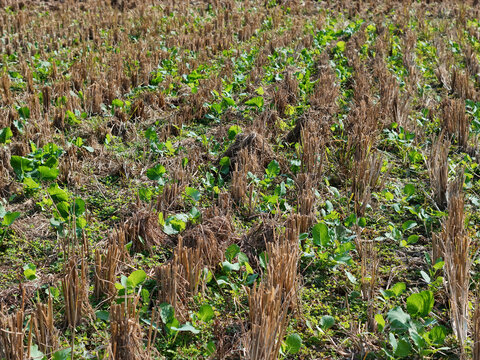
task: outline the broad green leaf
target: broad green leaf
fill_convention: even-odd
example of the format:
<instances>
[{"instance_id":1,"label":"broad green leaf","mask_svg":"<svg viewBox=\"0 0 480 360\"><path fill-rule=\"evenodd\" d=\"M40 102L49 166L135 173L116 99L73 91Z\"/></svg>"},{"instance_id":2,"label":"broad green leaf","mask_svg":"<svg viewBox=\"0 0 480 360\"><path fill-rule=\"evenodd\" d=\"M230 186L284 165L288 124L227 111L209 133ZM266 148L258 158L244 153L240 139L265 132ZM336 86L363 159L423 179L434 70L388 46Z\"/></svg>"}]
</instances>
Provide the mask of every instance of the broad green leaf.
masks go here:
<instances>
[{"instance_id":1,"label":"broad green leaf","mask_svg":"<svg viewBox=\"0 0 480 360\"><path fill-rule=\"evenodd\" d=\"M374 318L377 324L378 328L378 329L381 333L385 327L385 320L381 314L376 314Z\"/></svg>"},{"instance_id":2,"label":"broad green leaf","mask_svg":"<svg viewBox=\"0 0 480 360\"><path fill-rule=\"evenodd\" d=\"M55 203L62 202L68 202L68 193L64 190L60 188L57 184L53 184L48 188L48 192L49 194L52 198Z\"/></svg>"},{"instance_id":3,"label":"broad green leaf","mask_svg":"<svg viewBox=\"0 0 480 360\"><path fill-rule=\"evenodd\" d=\"M167 327L169 333L171 334L175 333L176 330L173 329L180 327L180 323L175 317L168 323L164 325Z\"/></svg>"},{"instance_id":4,"label":"broad green leaf","mask_svg":"<svg viewBox=\"0 0 480 360\"><path fill-rule=\"evenodd\" d=\"M176 214L176 215L167 219L167 223L173 226L173 228L180 232L186 229L186 224L188 221L188 216L181 216L184 214Z\"/></svg>"},{"instance_id":5,"label":"broad green leaf","mask_svg":"<svg viewBox=\"0 0 480 360\"><path fill-rule=\"evenodd\" d=\"M165 224L164 216L163 212L159 212L158 217L158 222L160 226L161 224L162 228Z\"/></svg>"},{"instance_id":6,"label":"broad green leaf","mask_svg":"<svg viewBox=\"0 0 480 360\"><path fill-rule=\"evenodd\" d=\"M55 180L57 177L59 173L59 170L54 168L50 168L45 166L39 166L37 169L39 173L41 181L42 180Z\"/></svg>"},{"instance_id":7,"label":"broad green leaf","mask_svg":"<svg viewBox=\"0 0 480 360\"><path fill-rule=\"evenodd\" d=\"M226 173L227 175L230 169L230 158L227 156L223 156L225 157L222 157L219 163L220 168L220 172L225 175Z\"/></svg>"},{"instance_id":8,"label":"broad green leaf","mask_svg":"<svg viewBox=\"0 0 480 360\"><path fill-rule=\"evenodd\" d=\"M173 306L167 303L163 303L159 305L160 309L160 317L165 325L171 323L175 317L175 311L173 307Z\"/></svg>"},{"instance_id":9,"label":"broad green leaf","mask_svg":"<svg viewBox=\"0 0 480 360\"><path fill-rule=\"evenodd\" d=\"M76 217L82 216L85 212L86 207L85 202L85 201L80 198L76 198L74 204L74 212Z\"/></svg>"},{"instance_id":10,"label":"broad green leaf","mask_svg":"<svg viewBox=\"0 0 480 360\"><path fill-rule=\"evenodd\" d=\"M415 186L412 184L406 184L403 191L405 195L410 196L412 196L416 191Z\"/></svg>"},{"instance_id":11,"label":"broad green leaf","mask_svg":"<svg viewBox=\"0 0 480 360\"><path fill-rule=\"evenodd\" d=\"M27 106L18 108L18 114L19 114L21 118L25 120L30 118L30 110Z\"/></svg>"},{"instance_id":12,"label":"broad green leaf","mask_svg":"<svg viewBox=\"0 0 480 360\"><path fill-rule=\"evenodd\" d=\"M77 137L74 142L74 146L75 145L78 147L82 147L83 143L84 143L82 138L81 137Z\"/></svg>"},{"instance_id":13,"label":"broad green leaf","mask_svg":"<svg viewBox=\"0 0 480 360\"><path fill-rule=\"evenodd\" d=\"M280 172L280 167L279 163L275 160L272 160L268 165L266 170L266 174L270 177L276 177Z\"/></svg>"},{"instance_id":14,"label":"broad green leaf","mask_svg":"<svg viewBox=\"0 0 480 360\"><path fill-rule=\"evenodd\" d=\"M149 179L154 181L159 180L166 171L165 167L163 165L159 164L147 170L146 174Z\"/></svg>"},{"instance_id":15,"label":"broad green leaf","mask_svg":"<svg viewBox=\"0 0 480 360\"><path fill-rule=\"evenodd\" d=\"M56 208L57 208L60 214L63 219L67 219L70 215L70 206L68 202L64 201L63 201L56 204Z\"/></svg>"},{"instance_id":16,"label":"broad green leaf","mask_svg":"<svg viewBox=\"0 0 480 360\"><path fill-rule=\"evenodd\" d=\"M253 274L253 270L252 269L252 273L247 276L246 283L249 286L253 285L256 280L258 279L259 275L260 274Z\"/></svg>"},{"instance_id":17,"label":"broad green leaf","mask_svg":"<svg viewBox=\"0 0 480 360\"><path fill-rule=\"evenodd\" d=\"M233 263L233 264L228 261L223 261L222 264L223 269L227 271L228 272L232 271L236 271L240 270L240 264L238 263Z\"/></svg>"},{"instance_id":18,"label":"broad green leaf","mask_svg":"<svg viewBox=\"0 0 480 360\"><path fill-rule=\"evenodd\" d=\"M27 280L32 280L36 279L35 271L34 271L30 269L26 269L25 271L24 269L24 275Z\"/></svg>"},{"instance_id":19,"label":"broad green leaf","mask_svg":"<svg viewBox=\"0 0 480 360\"><path fill-rule=\"evenodd\" d=\"M425 343L425 339L418 333L416 328L412 327L411 326L408 330L408 332L410 336L410 338L413 342L417 348L424 348L426 344Z\"/></svg>"},{"instance_id":20,"label":"broad green leaf","mask_svg":"<svg viewBox=\"0 0 480 360\"><path fill-rule=\"evenodd\" d=\"M404 222L402 226L403 231L406 231L411 229L417 226L417 223L415 221L409 220L405 222Z\"/></svg>"},{"instance_id":21,"label":"broad green leaf","mask_svg":"<svg viewBox=\"0 0 480 360\"><path fill-rule=\"evenodd\" d=\"M352 284L356 284L357 282L357 280L355 276L348 271L345 270L345 274L346 272L347 277Z\"/></svg>"},{"instance_id":22,"label":"broad green leaf","mask_svg":"<svg viewBox=\"0 0 480 360\"><path fill-rule=\"evenodd\" d=\"M219 163L219 165L223 167L224 166L229 166L230 164L230 158L227 156L223 156L225 157L222 157Z\"/></svg>"},{"instance_id":23,"label":"broad green leaf","mask_svg":"<svg viewBox=\"0 0 480 360\"><path fill-rule=\"evenodd\" d=\"M184 214L178 214L168 217L163 228L163 230L166 234L170 235L174 235L185 230L186 226L186 222L187 223L189 219L188 215Z\"/></svg>"},{"instance_id":24,"label":"broad green leaf","mask_svg":"<svg viewBox=\"0 0 480 360\"><path fill-rule=\"evenodd\" d=\"M201 217L202 213L194 206L193 206L188 214L190 218L190 219L195 220L199 219Z\"/></svg>"},{"instance_id":25,"label":"broad green leaf","mask_svg":"<svg viewBox=\"0 0 480 360\"><path fill-rule=\"evenodd\" d=\"M235 138L237 134L241 133L242 130L240 126L236 125L232 125L228 130L228 137L231 141L232 140Z\"/></svg>"},{"instance_id":26,"label":"broad green leaf","mask_svg":"<svg viewBox=\"0 0 480 360\"><path fill-rule=\"evenodd\" d=\"M257 96L245 102L245 105L254 106L255 106L258 108L262 108L264 104L264 100L262 96Z\"/></svg>"},{"instance_id":27,"label":"broad green leaf","mask_svg":"<svg viewBox=\"0 0 480 360\"><path fill-rule=\"evenodd\" d=\"M399 357L402 358L406 357L410 355L412 351L412 347L410 343L407 341L403 339L399 339L398 342L397 347L394 354Z\"/></svg>"},{"instance_id":28,"label":"broad green leaf","mask_svg":"<svg viewBox=\"0 0 480 360\"><path fill-rule=\"evenodd\" d=\"M417 243L419 239L419 235L410 235L407 240L408 245L409 244L413 244Z\"/></svg>"},{"instance_id":29,"label":"broad green leaf","mask_svg":"<svg viewBox=\"0 0 480 360\"><path fill-rule=\"evenodd\" d=\"M154 127L149 127L145 132L145 138L151 141L157 141L157 135L154 129Z\"/></svg>"},{"instance_id":30,"label":"broad green leaf","mask_svg":"<svg viewBox=\"0 0 480 360\"><path fill-rule=\"evenodd\" d=\"M122 100L118 99L114 99L112 102L112 106L119 107L123 107L124 103Z\"/></svg>"},{"instance_id":31,"label":"broad green leaf","mask_svg":"<svg viewBox=\"0 0 480 360\"><path fill-rule=\"evenodd\" d=\"M166 224L163 226L163 230L165 234L170 235L174 235L179 233L180 232L171 225L173 224Z\"/></svg>"},{"instance_id":32,"label":"broad green leaf","mask_svg":"<svg viewBox=\"0 0 480 360\"><path fill-rule=\"evenodd\" d=\"M346 253L341 253L333 257L333 259L334 261L340 264L351 265L352 261L352 260L351 256Z\"/></svg>"},{"instance_id":33,"label":"broad green leaf","mask_svg":"<svg viewBox=\"0 0 480 360\"><path fill-rule=\"evenodd\" d=\"M24 272L24 276L25 276L27 280L32 280L36 279L36 267L34 264L30 263L23 266Z\"/></svg>"},{"instance_id":34,"label":"broad green leaf","mask_svg":"<svg viewBox=\"0 0 480 360\"><path fill-rule=\"evenodd\" d=\"M13 124L18 131L22 134L24 133L24 129L25 125L24 123L25 119L21 118L18 120L13 120Z\"/></svg>"},{"instance_id":35,"label":"broad green leaf","mask_svg":"<svg viewBox=\"0 0 480 360\"><path fill-rule=\"evenodd\" d=\"M338 41L336 45L336 49L340 52L345 52L345 49L346 45L345 41Z\"/></svg>"},{"instance_id":36,"label":"broad green leaf","mask_svg":"<svg viewBox=\"0 0 480 360\"><path fill-rule=\"evenodd\" d=\"M128 283L129 287L134 288L144 282L146 278L146 274L145 271L141 270L136 270L130 274L127 279L127 285Z\"/></svg>"},{"instance_id":37,"label":"broad green leaf","mask_svg":"<svg viewBox=\"0 0 480 360\"><path fill-rule=\"evenodd\" d=\"M393 294L397 297L403 293L406 289L406 284L403 282L398 282L393 286L389 289L389 290L393 292Z\"/></svg>"},{"instance_id":38,"label":"broad green leaf","mask_svg":"<svg viewBox=\"0 0 480 360\"><path fill-rule=\"evenodd\" d=\"M269 258L267 253L264 250L259 256L259 260L260 266L264 269L266 269L268 262Z\"/></svg>"},{"instance_id":39,"label":"broad green leaf","mask_svg":"<svg viewBox=\"0 0 480 360\"><path fill-rule=\"evenodd\" d=\"M302 344L302 340L300 336L296 333L295 333L288 336L285 342L286 344L286 349L288 353L292 354L296 354L298 353L300 349Z\"/></svg>"},{"instance_id":40,"label":"broad green leaf","mask_svg":"<svg viewBox=\"0 0 480 360\"><path fill-rule=\"evenodd\" d=\"M434 305L434 296L432 291L427 290L419 293L414 294L410 295L407 299L407 310L409 314L413 317L427 317L432 310Z\"/></svg>"},{"instance_id":41,"label":"broad green leaf","mask_svg":"<svg viewBox=\"0 0 480 360\"><path fill-rule=\"evenodd\" d=\"M246 273L250 275L249 276L254 274L254 272L252 268L248 262L242 262L244 263L240 263L240 264L245 266L246 272Z\"/></svg>"},{"instance_id":42,"label":"broad green leaf","mask_svg":"<svg viewBox=\"0 0 480 360\"><path fill-rule=\"evenodd\" d=\"M85 217L77 217L76 220L77 231L86 227L87 223L87 221Z\"/></svg>"},{"instance_id":43,"label":"broad green leaf","mask_svg":"<svg viewBox=\"0 0 480 360\"><path fill-rule=\"evenodd\" d=\"M65 114L65 118L69 124L80 124L81 122L73 112L69 110L67 110Z\"/></svg>"},{"instance_id":44,"label":"broad green leaf","mask_svg":"<svg viewBox=\"0 0 480 360\"><path fill-rule=\"evenodd\" d=\"M433 269L437 271L443 268L443 267L445 263L443 260L437 260L435 264L433 265Z\"/></svg>"},{"instance_id":45,"label":"broad green leaf","mask_svg":"<svg viewBox=\"0 0 480 360\"><path fill-rule=\"evenodd\" d=\"M213 341L209 341L206 346L207 352L208 355L211 356L215 354L216 352L216 347L214 342Z\"/></svg>"},{"instance_id":46,"label":"broad green leaf","mask_svg":"<svg viewBox=\"0 0 480 360\"><path fill-rule=\"evenodd\" d=\"M248 265L249 260L247 255L245 253L241 252L239 252L237 256L238 261L241 266L245 265L246 264Z\"/></svg>"},{"instance_id":47,"label":"broad green leaf","mask_svg":"<svg viewBox=\"0 0 480 360\"><path fill-rule=\"evenodd\" d=\"M335 323L335 319L332 316L328 315L324 315L320 320L320 325L323 331L330 329Z\"/></svg>"},{"instance_id":48,"label":"broad green leaf","mask_svg":"<svg viewBox=\"0 0 480 360\"><path fill-rule=\"evenodd\" d=\"M326 247L330 242L331 241L326 224L322 223L317 223L312 229L313 241L316 246L319 246Z\"/></svg>"},{"instance_id":49,"label":"broad green leaf","mask_svg":"<svg viewBox=\"0 0 480 360\"><path fill-rule=\"evenodd\" d=\"M10 127L7 127L0 130L0 144L7 144L11 142L11 140L9 140L13 137L13 133Z\"/></svg>"},{"instance_id":50,"label":"broad green leaf","mask_svg":"<svg viewBox=\"0 0 480 360\"><path fill-rule=\"evenodd\" d=\"M60 296L60 291L57 287L51 286L47 289L45 289L45 293L48 295L52 296L55 300L56 299Z\"/></svg>"},{"instance_id":51,"label":"broad green leaf","mask_svg":"<svg viewBox=\"0 0 480 360\"><path fill-rule=\"evenodd\" d=\"M178 327L176 327L172 326L171 329L177 331L188 332L192 332L193 334L197 334L201 331L192 326L190 322L188 322Z\"/></svg>"},{"instance_id":52,"label":"broad green leaf","mask_svg":"<svg viewBox=\"0 0 480 360\"><path fill-rule=\"evenodd\" d=\"M185 192L186 195L190 197L196 202L198 202L201 196L201 192L191 187L186 187Z\"/></svg>"},{"instance_id":53,"label":"broad green leaf","mask_svg":"<svg viewBox=\"0 0 480 360\"><path fill-rule=\"evenodd\" d=\"M16 174L21 180L22 178L24 173L29 172L33 170L33 162L29 159L19 156L15 155L11 155L10 163Z\"/></svg>"},{"instance_id":54,"label":"broad green leaf","mask_svg":"<svg viewBox=\"0 0 480 360\"><path fill-rule=\"evenodd\" d=\"M415 150L413 150L408 153L408 156L410 160L413 164L420 162L423 160L423 157L421 153Z\"/></svg>"},{"instance_id":55,"label":"broad green leaf","mask_svg":"<svg viewBox=\"0 0 480 360\"><path fill-rule=\"evenodd\" d=\"M53 227L58 229L61 228L62 224L63 224L62 222L58 220L53 217L51 218L50 219L50 223L52 226Z\"/></svg>"},{"instance_id":56,"label":"broad green leaf","mask_svg":"<svg viewBox=\"0 0 480 360\"><path fill-rule=\"evenodd\" d=\"M121 281L120 281L122 286L124 287L122 288L127 288L128 286L128 279L125 275L121 275Z\"/></svg>"},{"instance_id":57,"label":"broad green leaf","mask_svg":"<svg viewBox=\"0 0 480 360\"><path fill-rule=\"evenodd\" d=\"M358 225L361 227L365 227L366 225L366 218L364 217L362 217L358 219Z\"/></svg>"},{"instance_id":58,"label":"broad green leaf","mask_svg":"<svg viewBox=\"0 0 480 360\"><path fill-rule=\"evenodd\" d=\"M232 244L227 248L225 252L225 256L226 260L232 262L236 256L240 253L240 247L236 244Z\"/></svg>"},{"instance_id":59,"label":"broad green leaf","mask_svg":"<svg viewBox=\"0 0 480 360\"><path fill-rule=\"evenodd\" d=\"M4 216L3 218L2 225L7 226L7 227L13 224L14 222L21 214L20 212L7 212Z\"/></svg>"},{"instance_id":60,"label":"broad green leaf","mask_svg":"<svg viewBox=\"0 0 480 360\"><path fill-rule=\"evenodd\" d=\"M408 327L408 323L410 320L410 315L404 312L402 308L400 307L395 307L388 312L387 317L388 321L390 322L391 328L395 330L396 329L406 330Z\"/></svg>"},{"instance_id":61,"label":"broad green leaf","mask_svg":"<svg viewBox=\"0 0 480 360\"><path fill-rule=\"evenodd\" d=\"M25 177L22 182L25 186L26 189L30 190L34 190L39 188L41 186L31 178L29 177Z\"/></svg>"},{"instance_id":62,"label":"broad green leaf","mask_svg":"<svg viewBox=\"0 0 480 360\"><path fill-rule=\"evenodd\" d=\"M235 106L235 100L230 97L224 97L226 96L222 97L222 101L229 106Z\"/></svg>"},{"instance_id":63,"label":"broad green leaf","mask_svg":"<svg viewBox=\"0 0 480 360\"><path fill-rule=\"evenodd\" d=\"M59 350L54 353L53 356L52 360L70 360L71 356L71 348L67 348L65 349Z\"/></svg>"},{"instance_id":64,"label":"broad green leaf","mask_svg":"<svg viewBox=\"0 0 480 360\"><path fill-rule=\"evenodd\" d=\"M197 314L199 319L205 322L209 322L211 320L215 317L215 314L213 308L209 305L202 305L199 310Z\"/></svg>"},{"instance_id":65,"label":"broad green leaf","mask_svg":"<svg viewBox=\"0 0 480 360\"><path fill-rule=\"evenodd\" d=\"M427 284L430 284L431 282L431 278L426 272L422 270L421 272L420 270L420 274Z\"/></svg>"},{"instance_id":66,"label":"broad green leaf","mask_svg":"<svg viewBox=\"0 0 480 360\"><path fill-rule=\"evenodd\" d=\"M402 338L398 340L396 339L394 334L390 332L389 336L389 340L391 347L392 345L393 352L396 357L401 358L408 356L411 352L411 346L409 342Z\"/></svg>"},{"instance_id":67,"label":"broad green leaf","mask_svg":"<svg viewBox=\"0 0 480 360\"><path fill-rule=\"evenodd\" d=\"M447 330L444 326L440 325L433 327L428 333L427 336L431 343L432 343L436 345L441 345L443 344L447 334Z\"/></svg>"},{"instance_id":68,"label":"broad green leaf","mask_svg":"<svg viewBox=\"0 0 480 360\"><path fill-rule=\"evenodd\" d=\"M396 339L394 334L390 332L389 335L389 340L390 344L392 347L394 352L396 351L398 344L397 339Z\"/></svg>"},{"instance_id":69,"label":"broad green leaf","mask_svg":"<svg viewBox=\"0 0 480 360\"><path fill-rule=\"evenodd\" d=\"M34 344L30 346L30 359L33 360L41 360L43 359L45 355L38 349L38 345Z\"/></svg>"},{"instance_id":70,"label":"broad green leaf","mask_svg":"<svg viewBox=\"0 0 480 360\"><path fill-rule=\"evenodd\" d=\"M384 198L388 201L390 201L394 199L394 194L390 193L392 192L385 191L383 192Z\"/></svg>"},{"instance_id":71,"label":"broad green leaf","mask_svg":"<svg viewBox=\"0 0 480 360\"><path fill-rule=\"evenodd\" d=\"M109 311L99 310L95 312L96 318L107 322L109 321Z\"/></svg>"},{"instance_id":72,"label":"broad green leaf","mask_svg":"<svg viewBox=\"0 0 480 360\"><path fill-rule=\"evenodd\" d=\"M147 289L143 288L141 290L141 294L142 300L144 304L148 304L149 303L150 295L149 291Z\"/></svg>"}]
</instances>

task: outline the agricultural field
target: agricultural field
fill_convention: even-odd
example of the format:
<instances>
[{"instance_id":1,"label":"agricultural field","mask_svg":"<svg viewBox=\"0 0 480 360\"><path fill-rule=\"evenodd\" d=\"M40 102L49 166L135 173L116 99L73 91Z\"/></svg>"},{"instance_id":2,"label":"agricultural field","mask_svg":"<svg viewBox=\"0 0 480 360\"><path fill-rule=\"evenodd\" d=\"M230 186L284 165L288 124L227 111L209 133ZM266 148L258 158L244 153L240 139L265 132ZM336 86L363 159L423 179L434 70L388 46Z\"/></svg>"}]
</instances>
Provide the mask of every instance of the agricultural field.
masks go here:
<instances>
[{"instance_id":1,"label":"agricultural field","mask_svg":"<svg viewBox=\"0 0 480 360\"><path fill-rule=\"evenodd\" d=\"M479 248L480 212L480 16L477 2L259 0L94 0L34 1L0 0L0 360L133 359L480 359L480 267Z\"/></svg>"}]
</instances>

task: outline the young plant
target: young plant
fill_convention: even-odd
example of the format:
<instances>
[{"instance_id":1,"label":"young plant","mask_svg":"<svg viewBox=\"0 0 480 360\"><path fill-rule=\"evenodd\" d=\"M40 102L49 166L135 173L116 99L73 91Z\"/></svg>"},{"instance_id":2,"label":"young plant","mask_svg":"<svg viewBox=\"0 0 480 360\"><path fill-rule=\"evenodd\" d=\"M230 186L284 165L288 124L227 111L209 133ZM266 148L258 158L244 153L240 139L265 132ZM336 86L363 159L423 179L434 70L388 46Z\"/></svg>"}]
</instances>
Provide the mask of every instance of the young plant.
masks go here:
<instances>
[{"instance_id":1,"label":"young plant","mask_svg":"<svg viewBox=\"0 0 480 360\"><path fill-rule=\"evenodd\" d=\"M382 350L388 359L410 358L415 354L420 357L432 355L440 351L450 349L444 345L447 333L447 329L438 323L435 318L429 316L434 307L434 297L433 292L428 290L413 294L408 297L406 302L407 312L404 311L402 307L396 306L387 313L387 323L381 314L377 314L375 317L379 331L387 335L388 330L388 334L386 345Z\"/></svg>"}]
</instances>

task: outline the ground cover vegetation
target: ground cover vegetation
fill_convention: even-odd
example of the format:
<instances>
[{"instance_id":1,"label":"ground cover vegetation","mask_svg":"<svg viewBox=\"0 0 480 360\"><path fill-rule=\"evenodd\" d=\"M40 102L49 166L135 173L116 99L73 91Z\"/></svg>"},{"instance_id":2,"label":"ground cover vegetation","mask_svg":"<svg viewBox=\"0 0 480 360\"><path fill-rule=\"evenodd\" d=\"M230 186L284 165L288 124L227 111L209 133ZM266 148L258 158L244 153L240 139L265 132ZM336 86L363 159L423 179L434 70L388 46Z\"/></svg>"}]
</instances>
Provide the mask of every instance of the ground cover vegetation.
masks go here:
<instances>
[{"instance_id":1,"label":"ground cover vegetation","mask_svg":"<svg viewBox=\"0 0 480 360\"><path fill-rule=\"evenodd\" d=\"M480 191L479 145L480 119L480 27L478 2L340 1L213 0L181 1L133 0L0 1L0 358L8 360L39 359L460 359L480 359L479 259L478 254Z\"/></svg>"}]
</instances>

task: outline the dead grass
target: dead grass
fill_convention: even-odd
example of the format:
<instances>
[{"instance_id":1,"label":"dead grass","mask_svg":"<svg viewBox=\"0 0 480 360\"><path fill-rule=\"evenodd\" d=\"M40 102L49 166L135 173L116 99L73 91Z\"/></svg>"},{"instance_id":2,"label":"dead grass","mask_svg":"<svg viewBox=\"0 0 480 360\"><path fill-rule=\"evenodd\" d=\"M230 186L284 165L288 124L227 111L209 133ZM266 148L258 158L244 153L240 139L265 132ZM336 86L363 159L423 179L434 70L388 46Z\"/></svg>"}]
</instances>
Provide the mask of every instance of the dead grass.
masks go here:
<instances>
[{"instance_id":1,"label":"dead grass","mask_svg":"<svg viewBox=\"0 0 480 360\"><path fill-rule=\"evenodd\" d=\"M234 232L234 228L229 217L225 216L216 216L206 219L200 224L190 229L186 230L183 236L183 243L186 247L199 249L201 258L202 258L206 265L213 269L217 267L219 263L223 260L225 251L227 247L238 240Z\"/></svg>"},{"instance_id":2,"label":"dead grass","mask_svg":"<svg viewBox=\"0 0 480 360\"><path fill-rule=\"evenodd\" d=\"M463 184L465 179L462 171L453 183L449 188L448 218L444 222L441 235L442 247L445 264L444 269L446 277L446 286L449 298L452 327L459 343L463 355L468 332L469 312L468 306L469 299L470 270L472 262L470 251L471 239L465 227L464 203Z\"/></svg>"},{"instance_id":3,"label":"dead grass","mask_svg":"<svg viewBox=\"0 0 480 360\"><path fill-rule=\"evenodd\" d=\"M262 283L247 290L249 295L249 311L250 329L245 340L246 358L253 360L273 360L277 359L283 337L285 333L288 317L287 318L289 301L283 299L283 292L281 288Z\"/></svg>"},{"instance_id":4,"label":"dead grass","mask_svg":"<svg viewBox=\"0 0 480 360\"><path fill-rule=\"evenodd\" d=\"M179 237L177 246L174 251L172 259L166 264L159 266L155 269L156 279L160 288L159 293L159 299L160 303L166 302L174 307L177 318L186 321L187 317L187 309L188 299L196 295L203 284L203 280L201 276L201 272L204 266L204 260L199 247L193 248L188 248L184 246L182 237Z\"/></svg>"},{"instance_id":5,"label":"dead grass","mask_svg":"<svg viewBox=\"0 0 480 360\"><path fill-rule=\"evenodd\" d=\"M383 164L383 159L376 151L372 151L372 145L366 141L359 144L356 155L352 175L352 194L354 195L355 207L355 213L361 217L365 215L366 208L370 201L372 191L378 190L382 186L381 177L381 172Z\"/></svg>"},{"instance_id":6,"label":"dead grass","mask_svg":"<svg viewBox=\"0 0 480 360\"><path fill-rule=\"evenodd\" d=\"M136 309L138 298L133 300L135 301L124 302L120 304L113 304L111 308L111 327L110 334L111 332L109 351L111 357L116 360L127 360L150 359L150 355L144 350L143 341L143 333L139 323L138 313Z\"/></svg>"},{"instance_id":7,"label":"dead grass","mask_svg":"<svg viewBox=\"0 0 480 360\"><path fill-rule=\"evenodd\" d=\"M380 264L380 260L378 257L378 252L373 241L364 238L364 237L358 229L357 231L357 236L355 240L357 252L360 258L361 280L361 291L363 300L368 303L367 318L368 316L367 325L369 331L375 331L376 325L374 317L375 315L375 304L374 306L376 286L378 275L378 269Z\"/></svg>"},{"instance_id":8,"label":"dead grass","mask_svg":"<svg viewBox=\"0 0 480 360\"><path fill-rule=\"evenodd\" d=\"M115 286L117 271L120 260L125 258L125 239L121 230L117 234L118 241L113 236L109 238L107 249L102 251L98 248L95 252L95 266L94 289L94 294L97 299L100 299L103 295L108 299L113 299L117 292Z\"/></svg>"},{"instance_id":9,"label":"dead grass","mask_svg":"<svg viewBox=\"0 0 480 360\"><path fill-rule=\"evenodd\" d=\"M128 219L124 222L122 231L125 233L125 239L126 243L132 242L132 252L143 252L152 253L154 246L159 247L168 244L168 236L163 231L158 222L158 215L150 208L145 208L138 205L136 212Z\"/></svg>"},{"instance_id":10,"label":"dead grass","mask_svg":"<svg viewBox=\"0 0 480 360\"><path fill-rule=\"evenodd\" d=\"M51 354L59 348L59 331L55 327L54 323L53 300L51 296L49 296L47 304L37 303L32 319L31 326L35 335L36 341L40 351L45 354Z\"/></svg>"},{"instance_id":11,"label":"dead grass","mask_svg":"<svg viewBox=\"0 0 480 360\"><path fill-rule=\"evenodd\" d=\"M25 337L23 325L25 316L23 306L13 314L8 316L2 308L0 315L0 354L7 360L24 360L25 351L24 344L24 339Z\"/></svg>"},{"instance_id":12,"label":"dead grass","mask_svg":"<svg viewBox=\"0 0 480 360\"><path fill-rule=\"evenodd\" d=\"M479 300L477 295L473 317L472 321L473 323L473 352L472 354L473 360L479 360L480 358L480 305Z\"/></svg>"},{"instance_id":13,"label":"dead grass","mask_svg":"<svg viewBox=\"0 0 480 360\"><path fill-rule=\"evenodd\" d=\"M260 220L257 224L253 225L246 235L243 236L241 240L241 246L242 250L246 253L249 258L252 265L257 264L257 253L261 253L262 251L266 250L266 244L270 242L275 242L277 238L277 227L276 222L271 219L266 218Z\"/></svg>"},{"instance_id":14,"label":"dead grass","mask_svg":"<svg viewBox=\"0 0 480 360\"><path fill-rule=\"evenodd\" d=\"M463 151L466 151L468 147L469 134L470 130L470 120L467 116L465 110L465 101L461 99L445 99L442 103L442 113L443 119L442 128L457 144Z\"/></svg>"},{"instance_id":15,"label":"dead grass","mask_svg":"<svg viewBox=\"0 0 480 360\"><path fill-rule=\"evenodd\" d=\"M220 157L217 163L224 157L228 157L230 160L230 169L236 169L236 165L238 162L238 170L242 172L242 166L246 166L247 163L253 167L255 173L260 171L262 172L275 157L269 143L260 134L253 132L242 134L237 134L235 141ZM243 157L243 163L241 160Z\"/></svg>"},{"instance_id":16,"label":"dead grass","mask_svg":"<svg viewBox=\"0 0 480 360\"><path fill-rule=\"evenodd\" d=\"M297 269L300 258L300 254L298 242L293 243L286 240L281 243L271 243L267 244L267 252L269 259L266 271L266 278L265 280L268 286L272 288L279 288L283 291L284 301L288 300L295 309L298 305L299 287L299 280L297 275Z\"/></svg>"},{"instance_id":17,"label":"dead grass","mask_svg":"<svg viewBox=\"0 0 480 360\"><path fill-rule=\"evenodd\" d=\"M88 299L88 290L87 265L83 257L81 260L73 256L68 263L65 270L66 274L61 283L63 295L65 302L65 322L69 327L74 328L82 322L87 317L91 315L92 309ZM80 269L78 269L78 265L80 265Z\"/></svg>"},{"instance_id":18,"label":"dead grass","mask_svg":"<svg viewBox=\"0 0 480 360\"><path fill-rule=\"evenodd\" d=\"M446 140L442 133L437 140L433 143L430 156L428 159L427 165L430 176L431 187L433 191L436 204L441 210L446 209L447 205L447 195L448 173L448 156L450 145L450 141Z\"/></svg>"}]
</instances>

